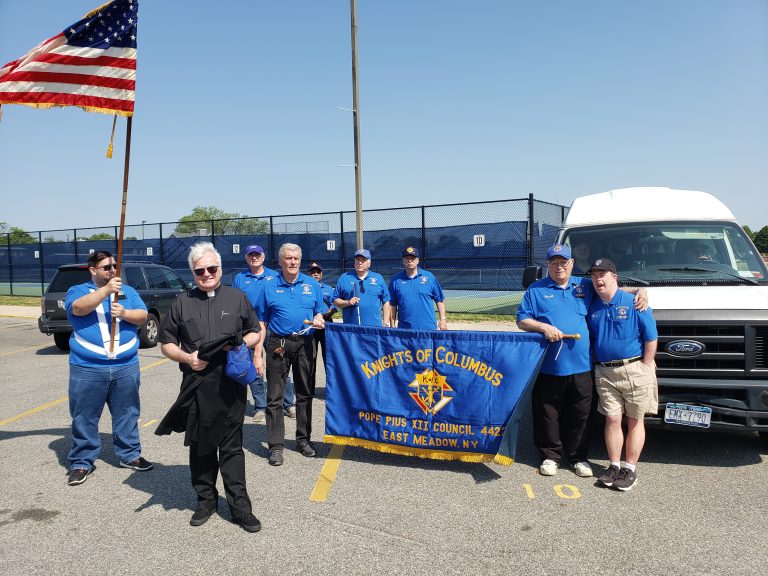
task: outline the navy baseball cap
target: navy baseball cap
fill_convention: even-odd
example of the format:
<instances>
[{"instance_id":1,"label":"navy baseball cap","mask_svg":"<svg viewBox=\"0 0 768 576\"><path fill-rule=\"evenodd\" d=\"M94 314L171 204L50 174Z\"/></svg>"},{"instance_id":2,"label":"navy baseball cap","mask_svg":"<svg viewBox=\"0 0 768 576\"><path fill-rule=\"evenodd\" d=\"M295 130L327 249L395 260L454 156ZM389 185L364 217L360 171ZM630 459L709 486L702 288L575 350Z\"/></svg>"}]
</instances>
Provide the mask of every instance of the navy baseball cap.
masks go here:
<instances>
[{"instance_id":1,"label":"navy baseball cap","mask_svg":"<svg viewBox=\"0 0 768 576\"><path fill-rule=\"evenodd\" d=\"M402 253L402 257L409 256L413 256L417 258L419 258L419 253L417 249L413 247L408 247L404 249Z\"/></svg>"},{"instance_id":2,"label":"navy baseball cap","mask_svg":"<svg viewBox=\"0 0 768 576\"><path fill-rule=\"evenodd\" d=\"M356 251L354 255L355 257L360 256L361 256L369 260L371 259L371 254L369 250L365 249L361 249Z\"/></svg>"},{"instance_id":3,"label":"navy baseball cap","mask_svg":"<svg viewBox=\"0 0 768 576\"><path fill-rule=\"evenodd\" d=\"M259 245L249 245L245 250L245 254L246 256L251 253L255 252L260 254L264 254L264 249Z\"/></svg>"},{"instance_id":4,"label":"navy baseball cap","mask_svg":"<svg viewBox=\"0 0 768 576\"><path fill-rule=\"evenodd\" d=\"M547 250L547 260L551 259L555 257L561 257L567 259L572 259L571 250L569 246L559 244L555 244Z\"/></svg>"},{"instance_id":5,"label":"navy baseball cap","mask_svg":"<svg viewBox=\"0 0 768 576\"><path fill-rule=\"evenodd\" d=\"M614 273L618 273L615 265L610 259L602 258L598 259L593 263L588 271L589 274L596 270L608 271Z\"/></svg>"},{"instance_id":6,"label":"navy baseball cap","mask_svg":"<svg viewBox=\"0 0 768 576\"><path fill-rule=\"evenodd\" d=\"M322 272L323 270L322 266L318 263L316 262L312 262L308 268L308 271L313 271L311 270L316 269Z\"/></svg>"}]
</instances>

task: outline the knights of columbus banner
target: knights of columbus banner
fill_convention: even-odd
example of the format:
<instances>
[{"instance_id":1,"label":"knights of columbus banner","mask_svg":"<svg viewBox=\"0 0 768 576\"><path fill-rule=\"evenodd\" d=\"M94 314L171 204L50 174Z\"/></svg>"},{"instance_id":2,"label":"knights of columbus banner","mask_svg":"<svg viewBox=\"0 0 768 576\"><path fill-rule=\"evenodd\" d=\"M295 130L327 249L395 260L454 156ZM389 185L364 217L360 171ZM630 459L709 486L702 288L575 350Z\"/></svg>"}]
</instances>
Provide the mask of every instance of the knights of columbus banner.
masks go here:
<instances>
[{"instance_id":1,"label":"knights of columbus banner","mask_svg":"<svg viewBox=\"0 0 768 576\"><path fill-rule=\"evenodd\" d=\"M497 463L509 465L514 461L522 401L526 398L541 365L548 341L541 334L504 332L430 331L395 329L327 323L326 328L327 363L326 368L326 443L359 446L380 451L428 458Z\"/></svg>"}]
</instances>

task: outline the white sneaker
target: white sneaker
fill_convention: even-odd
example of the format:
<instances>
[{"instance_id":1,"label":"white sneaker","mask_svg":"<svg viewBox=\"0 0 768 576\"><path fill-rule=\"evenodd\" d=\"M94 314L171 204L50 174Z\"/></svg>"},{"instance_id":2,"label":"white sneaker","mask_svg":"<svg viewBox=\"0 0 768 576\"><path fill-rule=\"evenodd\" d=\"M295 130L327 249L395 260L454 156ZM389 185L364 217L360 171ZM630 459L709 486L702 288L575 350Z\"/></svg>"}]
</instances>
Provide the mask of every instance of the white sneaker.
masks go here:
<instances>
[{"instance_id":1,"label":"white sneaker","mask_svg":"<svg viewBox=\"0 0 768 576\"><path fill-rule=\"evenodd\" d=\"M554 476L556 473L558 465L555 461L549 459L545 459L541 464L539 468L539 473L544 476Z\"/></svg>"},{"instance_id":2,"label":"white sneaker","mask_svg":"<svg viewBox=\"0 0 768 576\"><path fill-rule=\"evenodd\" d=\"M585 461L581 461L574 464L571 464L571 468L577 476L582 477L593 477L593 471L589 463Z\"/></svg>"},{"instance_id":3,"label":"white sneaker","mask_svg":"<svg viewBox=\"0 0 768 576\"><path fill-rule=\"evenodd\" d=\"M264 410L257 410L254 415L254 422L257 423L264 423L266 420L266 415Z\"/></svg>"}]
</instances>

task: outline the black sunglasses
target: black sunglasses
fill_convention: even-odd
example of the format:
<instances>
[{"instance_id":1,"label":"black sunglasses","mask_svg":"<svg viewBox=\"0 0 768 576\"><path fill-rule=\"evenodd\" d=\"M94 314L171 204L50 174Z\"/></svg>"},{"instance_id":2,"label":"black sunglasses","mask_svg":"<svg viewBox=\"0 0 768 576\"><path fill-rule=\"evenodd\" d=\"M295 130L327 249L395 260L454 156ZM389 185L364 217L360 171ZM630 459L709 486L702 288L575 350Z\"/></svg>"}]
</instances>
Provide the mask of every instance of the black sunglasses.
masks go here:
<instances>
[{"instance_id":1,"label":"black sunglasses","mask_svg":"<svg viewBox=\"0 0 768 576\"><path fill-rule=\"evenodd\" d=\"M193 270L194 274L197 276L203 276L206 271L211 275L215 275L219 269L219 266L209 266L206 268L197 268Z\"/></svg>"},{"instance_id":2,"label":"black sunglasses","mask_svg":"<svg viewBox=\"0 0 768 576\"><path fill-rule=\"evenodd\" d=\"M116 264L106 264L108 265L98 266L94 267L97 268L106 272L107 271L114 270L118 269Z\"/></svg>"}]
</instances>

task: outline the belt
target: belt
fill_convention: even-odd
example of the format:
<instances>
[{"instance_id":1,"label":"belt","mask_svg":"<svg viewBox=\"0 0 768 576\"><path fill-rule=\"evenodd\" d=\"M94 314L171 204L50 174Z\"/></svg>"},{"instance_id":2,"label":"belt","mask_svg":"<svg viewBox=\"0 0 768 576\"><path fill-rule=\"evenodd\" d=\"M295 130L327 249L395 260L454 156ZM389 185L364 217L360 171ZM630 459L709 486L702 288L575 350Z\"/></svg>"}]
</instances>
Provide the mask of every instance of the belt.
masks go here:
<instances>
[{"instance_id":1,"label":"belt","mask_svg":"<svg viewBox=\"0 0 768 576\"><path fill-rule=\"evenodd\" d=\"M635 362L640 361L643 357L635 357L633 358L603 362L598 362L601 366L608 367L617 367L626 365Z\"/></svg>"},{"instance_id":2,"label":"belt","mask_svg":"<svg viewBox=\"0 0 768 576\"><path fill-rule=\"evenodd\" d=\"M284 335L280 335L275 333L271 333L271 338L275 338L280 339L296 341L301 341L308 337L311 337L311 335L303 334L305 335L296 334Z\"/></svg>"}]
</instances>

